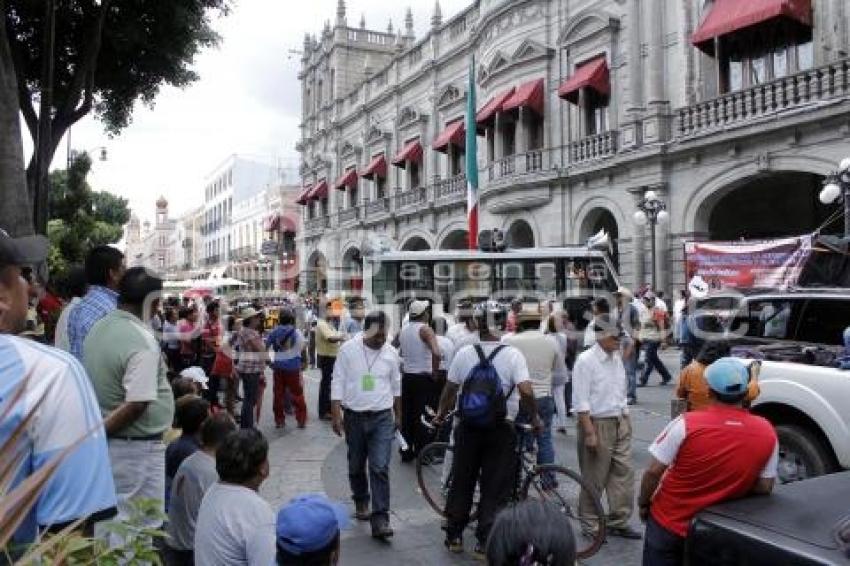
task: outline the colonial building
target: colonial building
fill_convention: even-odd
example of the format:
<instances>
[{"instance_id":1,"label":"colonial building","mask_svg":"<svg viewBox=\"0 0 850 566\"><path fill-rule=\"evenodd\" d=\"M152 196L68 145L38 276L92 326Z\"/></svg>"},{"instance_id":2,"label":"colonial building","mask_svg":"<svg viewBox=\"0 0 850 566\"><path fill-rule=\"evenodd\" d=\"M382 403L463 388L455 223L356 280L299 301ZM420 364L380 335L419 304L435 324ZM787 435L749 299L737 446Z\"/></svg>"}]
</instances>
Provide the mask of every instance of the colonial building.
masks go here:
<instances>
[{"instance_id":1,"label":"colonial building","mask_svg":"<svg viewBox=\"0 0 850 566\"><path fill-rule=\"evenodd\" d=\"M125 240L126 244L125 255L129 267L142 266L162 274L166 273L174 268L178 259L176 252L177 230L178 221L169 218L167 200L161 196L156 202L155 224L152 226L148 220L141 224L139 218L133 215L125 229Z\"/></svg>"},{"instance_id":2,"label":"colonial building","mask_svg":"<svg viewBox=\"0 0 850 566\"><path fill-rule=\"evenodd\" d=\"M349 25L344 0L340 0L334 25L305 38L301 74L303 105L301 140L304 230L301 259L305 288L323 286L322 272L358 263L364 233L380 232L390 235L402 250L462 248L466 241L464 118L470 64L474 56L481 211L480 227L504 229L513 247L578 245L603 228L616 240L616 260L622 280L632 286L648 280L655 260L662 289L684 286L683 245L684 240L755 238L804 233L818 228L835 209L818 203L822 177L850 152L850 70L848 29L850 6L843 0L479 0L445 22L437 3L428 34L415 39L410 15L401 30L384 32ZM671 222L656 231L657 257L650 258L649 230L632 222L636 206L650 188L665 199ZM352 279L343 274L327 282L331 287L350 287Z\"/></svg>"}]
</instances>

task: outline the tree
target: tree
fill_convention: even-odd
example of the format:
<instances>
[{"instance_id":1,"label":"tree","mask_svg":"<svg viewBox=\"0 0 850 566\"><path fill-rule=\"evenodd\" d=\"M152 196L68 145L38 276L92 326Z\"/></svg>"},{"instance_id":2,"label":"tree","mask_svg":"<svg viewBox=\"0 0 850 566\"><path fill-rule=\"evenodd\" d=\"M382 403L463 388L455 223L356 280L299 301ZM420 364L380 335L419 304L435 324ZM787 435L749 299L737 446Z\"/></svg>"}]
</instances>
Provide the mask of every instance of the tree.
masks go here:
<instances>
[{"instance_id":1,"label":"tree","mask_svg":"<svg viewBox=\"0 0 850 566\"><path fill-rule=\"evenodd\" d=\"M162 86L186 87L199 78L191 68L194 58L201 49L218 45L220 39L210 26L214 16L227 14L231 0L64 0L56 4L52 112L50 116L49 143L43 148L40 163L47 167L67 129L93 111L110 135L116 135L131 122L133 108L138 101L152 106ZM5 18L5 27L0 32L0 70L4 78L0 98L9 95L9 88L16 88L20 110L33 141L37 139L40 118L34 104L41 94L44 57L45 2L50 0L0 0ZM9 202L9 192L15 190L14 177L15 171L0 167L0 201ZM35 154L27 167L27 183L30 201L35 203L36 178L45 171L36 171L37 158ZM4 64L3 37L4 31L9 45ZM14 69L14 76L6 77L7 68ZM0 104L1 112L8 99ZM0 114L0 127L5 126Z\"/></svg>"},{"instance_id":2,"label":"tree","mask_svg":"<svg viewBox=\"0 0 850 566\"><path fill-rule=\"evenodd\" d=\"M122 238L124 225L129 221L130 213L127 200L107 192L93 192L85 180L91 168L91 160L87 154L81 154L72 161L70 169L55 171L51 174L49 201L53 219L48 223L48 235L50 242L48 262L52 276L59 277L73 264L82 263L89 250L95 246L116 243Z\"/></svg>"}]
</instances>

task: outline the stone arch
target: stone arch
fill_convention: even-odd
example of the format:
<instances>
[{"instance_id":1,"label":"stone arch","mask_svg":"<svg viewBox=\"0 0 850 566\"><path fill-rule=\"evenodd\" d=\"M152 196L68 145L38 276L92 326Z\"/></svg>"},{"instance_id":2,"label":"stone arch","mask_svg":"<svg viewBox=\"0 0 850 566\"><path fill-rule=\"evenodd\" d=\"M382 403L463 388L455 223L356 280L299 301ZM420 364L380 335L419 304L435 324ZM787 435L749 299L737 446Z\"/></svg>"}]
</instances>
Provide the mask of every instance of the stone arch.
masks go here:
<instances>
[{"instance_id":1,"label":"stone arch","mask_svg":"<svg viewBox=\"0 0 850 566\"><path fill-rule=\"evenodd\" d=\"M574 244L583 245L591 234L584 234L582 230L589 216L595 214L595 209L605 209L612 215L618 228L618 238L622 238L627 234L626 227L631 225L626 220L627 217L618 203L608 197L598 196L589 199L580 205L572 217L576 219L572 227L573 232L572 243Z\"/></svg>"},{"instance_id":2,"label":"stone arch","mask_svg":"<svg viewBox=\"0 0 850 566\"><path fill-rule=\"evenodd\" d=\"M682 215L673 215L674 223L677 216L681 219L682 224L672 228L683 233L708 234L711 215L718 203L725 197L756 179L763 178L783 172L807 173L814 175L821 175L835 167L835 162L825 157L799 156L784 156L770 155L770 168L764 169L754 162L744 167L740 164L732 165L709 178L692 191L685 203Z\"/></svg>"},{"instance_id":3,"label":"stone arch","mask_svg":"<svg viewBox=\"0 0 850 566\"><path fill-rule=\"evenodd\" d=\"M580 243L584 243L592 236L603 230L609 235L611 242L611 260L615 267L619 272L619 242L621 235L621 230L616 218L610 209L606 207L597 207L588 211L581 223L579 229L580 239Z\"/></svg>"},{"instance_id":4,"label":"stone arch","mask_svg":"<svg viewBox=\"0 0 850 566\"><path fill-rule=\"evenodd\" d=\"M469 234L467 229L458 228L447 232L440 242L440 250L467 250L469 246L468 242Z\"/></svg>"},{"instance_id":5,"label":"stone arch","mask_svg":"<svg viewBox=\"0 0 850 566\"><path fill-rule=\"evenodd\" d=\"M401 251L427 251L431 249L431 247L427 240L420 236L414 235L407 239L401 247Z\"/></svg>"},{"instance_id":6,"label":"stone arch","mask_svg":"<svg viewBox=\"0 0 850 566\"><path fill-rule=\"evenodd\" d=\"M328 289L328 262L325 254L316 249L308 258L306 266L306 291L316 293L326 293Z\"/></svg>"},{"instance_id":7,"label":"stone arch","mask_svg":"<svg viewBox=\"0 0 850 566\"><path fill-rule=\"evenodd\" d=\"M536 242L535 233L528 221L524 219L519 219L512 222L505 233L508 247L516 249L525 249L535 247Z\"/></svg>"},{"instance_id":8,"label":"stone arch","mask_svg":"<svg viewBox=\"0 0 850 566\"><path fill-rule=\"evenodd\" d=\"M619 20L613 15L606 11L593 8L589 8L579 12L569 20L559 33L558 40L559 45L575 43L585 38L605 30L612 31L616 30L619 26Z\"/></svg>"},{"instance_id":9,"label":"stone arch","mask_svg":"<svg viewBox=\"0 0 850 566\"><path fill-rule=\"evenodd\" d=\"M363 288L363 258L360 249L356 246L350 246L344 252L342 256L341 275L342 290L346 292L357 293L361 292Z\"/></svg>"}]
</instances>

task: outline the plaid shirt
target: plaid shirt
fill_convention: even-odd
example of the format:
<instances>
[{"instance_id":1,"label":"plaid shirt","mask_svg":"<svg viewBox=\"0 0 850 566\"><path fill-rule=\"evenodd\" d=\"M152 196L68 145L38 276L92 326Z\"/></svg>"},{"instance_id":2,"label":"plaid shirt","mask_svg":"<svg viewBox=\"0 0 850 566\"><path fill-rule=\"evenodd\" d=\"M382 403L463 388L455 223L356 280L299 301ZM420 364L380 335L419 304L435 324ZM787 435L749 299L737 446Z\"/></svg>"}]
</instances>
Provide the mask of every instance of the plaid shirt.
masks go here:
<instances>
[{"instance_id":1,"label":"plaid shirt","mask_svg":"<svg viewBox=\"0 0 850 566\"><path fill-rule=\"evenodd\" d=\"M244 328L236 335L236 346L239 352L236 364L236 369L239 374L262 374L265 367L265 354L262 352L251 351L248 346L251 341L258 340L262 342L258 332L249 328Z\"/></svg>"},{"instance_id":2,"label":"plaid shirt","mask_svg":"<svg viewBox=\"0 0 850 566\"><path fill-rule=\"evenodd\" d=\"M110 289L100 286L91 286L87 293L70 313L68 324L68 337L70 345L70 353L81 362L83 361L83 344L89 332L96 322L117 308L118 293Z\"/></svg>"}]
</instances>

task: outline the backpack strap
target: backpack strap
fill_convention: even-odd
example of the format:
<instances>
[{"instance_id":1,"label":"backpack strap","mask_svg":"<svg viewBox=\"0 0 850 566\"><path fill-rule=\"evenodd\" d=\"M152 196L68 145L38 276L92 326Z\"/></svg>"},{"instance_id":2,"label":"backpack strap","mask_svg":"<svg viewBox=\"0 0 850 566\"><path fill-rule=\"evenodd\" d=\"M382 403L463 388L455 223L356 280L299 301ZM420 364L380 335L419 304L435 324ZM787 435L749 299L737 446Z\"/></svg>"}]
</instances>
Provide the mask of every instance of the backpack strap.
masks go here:
<instances>
[{"instance_id":1,"label":"backpack strap","mask_svg":"<svg viewBox=\"0 0 850 566\"><path fill-rule=\"evenodd\" d=\"M506 348L506 345L502 344L495 348L487 359L487 363L492 364L492 362L495 358L502 350ZM479 354L483 359L483 350ZM476 347L480 349L480 345Z\"/></svg>"},{"instance_id":2,"label":"backpack strap","mask_svg":"<svg viewBox=\"0 0 850 566\"><path fill-rule=\"evenodd\" d=\"M490 361L485 356L483 349L480 345L481 344L476 344L475 343L474 348L479 358L480 364L485 365Z\"/></svg>"}]
</instances>

